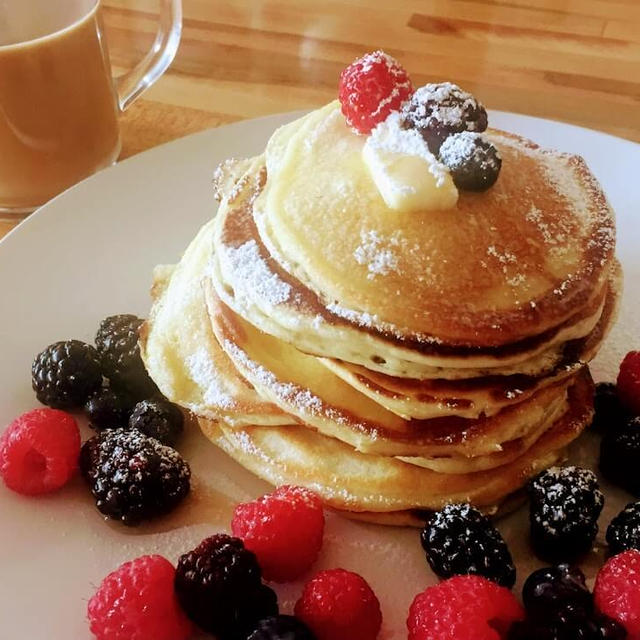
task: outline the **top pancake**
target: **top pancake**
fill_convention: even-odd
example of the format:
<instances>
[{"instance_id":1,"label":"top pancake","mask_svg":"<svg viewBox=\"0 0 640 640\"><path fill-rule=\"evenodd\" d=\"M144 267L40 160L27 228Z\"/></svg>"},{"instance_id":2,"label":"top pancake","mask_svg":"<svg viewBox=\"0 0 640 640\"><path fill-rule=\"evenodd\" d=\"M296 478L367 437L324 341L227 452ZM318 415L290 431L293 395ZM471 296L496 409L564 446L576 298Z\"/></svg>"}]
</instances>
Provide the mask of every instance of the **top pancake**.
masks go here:
<instances>
[{"instance_id":1,"label":"top pancake","mask_svg":"<svg viewBox=\"0 0 640 640\"><path fill-rule=\"evenodd\" d=\"M402 213L387 208L360 156L365 139L349 130L336 102L276 131L266 149L267 181L254 206L254 214L264 243L281 266L318 295L333 309L357 326L359 313L375 319L374 328L408 343L474 347L500 347L537 335L563 324L602 289L613 257L615 238L613 214L601 190L581 158L542 149L523 138L496 131L486 133L502 154L502 171L495 186L483 193L460 192L458 204L451 210Z\"/></svg>"},{"instance_id":2,"label":"top pancake","mask_svg":"<svg viewBox=\"0 0 640 640\"><path fill-rule=\"evenodd\" d=\"M262 218L256 208L267 179L263 156L251 160L227 165L222 175L228 178L214 226L210 275L219 297L238 314L265 332L293 344L302 351L358 364L388 375L421 379L436 378L450 379L517 374L540 376L552 371L562 359L565 342L585 337L594 329L601 315L608 283L593 291L590 298L560 325L520 341L498 347L466 347L446 345L439 341L417 343L398 334L376 328L378 321L376 315L344 313L345 309L325 301L291 273L293 266L288 264L289 272L273 257L278 252L264 242L265 236L257 227ZM219 175L217 183L223 185Z\"/></svg>"}]
</instances>

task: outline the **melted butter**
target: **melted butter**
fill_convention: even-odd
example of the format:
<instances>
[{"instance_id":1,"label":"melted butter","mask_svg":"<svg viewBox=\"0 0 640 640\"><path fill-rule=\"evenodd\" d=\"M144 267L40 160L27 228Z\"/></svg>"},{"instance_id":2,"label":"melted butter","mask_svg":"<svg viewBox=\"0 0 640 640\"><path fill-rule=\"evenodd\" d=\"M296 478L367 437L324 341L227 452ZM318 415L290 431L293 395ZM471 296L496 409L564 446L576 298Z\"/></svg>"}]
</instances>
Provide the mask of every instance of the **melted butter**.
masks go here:
<instances>
[{"instance_id":1,"label":"melted butter","mask_svg":"<svg viewBox=\"0 0 640 640\"><path fill-rule=\"evenodd\" d=\"M363 160L369 170L374 183L388 207L396 211L409 213L419 211L450 209L457 204L458 193L448 170L430 151L422 136L415 130L402 128L398 111L394 112L382 123L375 128L364 145L362 154Z\"/></svg>"}]
</instances>

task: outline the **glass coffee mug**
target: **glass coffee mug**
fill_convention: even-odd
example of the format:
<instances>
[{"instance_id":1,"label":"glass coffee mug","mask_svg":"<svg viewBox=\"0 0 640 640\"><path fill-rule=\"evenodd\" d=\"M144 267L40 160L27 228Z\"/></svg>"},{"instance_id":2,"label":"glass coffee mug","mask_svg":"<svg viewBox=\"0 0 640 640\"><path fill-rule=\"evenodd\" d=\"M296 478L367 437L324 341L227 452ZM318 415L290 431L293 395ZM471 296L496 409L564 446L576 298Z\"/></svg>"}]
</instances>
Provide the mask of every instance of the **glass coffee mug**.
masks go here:
<instances>
[{"instance_id":1,"label":"glass coffee mug","mask_svg":"<svg viewBox=\"0 0 640 640\"><path fill-rule=\"evenodd\" d=\"M182 19L181 0L161 0L160 25L154 44L146 56L133 70L113 80L99 12L99 0L0 0L0 214L26 214L73 184L115 161L121 149L118 115L161 75L171 63L179 45Z\"/></svg>"}]
</instances>

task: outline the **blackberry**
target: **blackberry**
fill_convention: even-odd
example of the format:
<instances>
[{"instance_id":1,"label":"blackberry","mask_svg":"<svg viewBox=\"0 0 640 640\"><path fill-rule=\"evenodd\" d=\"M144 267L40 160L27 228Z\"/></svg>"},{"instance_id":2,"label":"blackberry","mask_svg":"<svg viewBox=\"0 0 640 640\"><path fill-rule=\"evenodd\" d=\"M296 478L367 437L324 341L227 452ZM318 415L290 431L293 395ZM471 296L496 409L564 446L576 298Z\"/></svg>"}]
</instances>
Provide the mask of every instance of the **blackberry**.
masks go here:
<instances>
[{"instance_id":1,"label":"blackberry","mask_svg":"<svg viewBox=\"0 0 640 640\"><path fill-rule=\"evenodd\" d=\"M121 428L127 425L131 411L131 404L125 397L117 393L108 387L102 387L96 391L89 397L84 406L84 410L90 422L90 426L97 430Z\"/></svg>"},{"instance_id":2,"label":"blackberry","mask_svg":"<svg viewBox=\"0 0 640 640\"><path fill-rule=\"evenodd\" d=\"M501 535L486 516L467 504L451 504L434 513L421 532L421 541L429 564L435 573L443 578L464 574L476 574L489 579L503 586L512 587L515 582L516 573L512 558L507 546Z\"/></svg>"},{"instance_id":3,"label":"blackberry","mask_svg":"<svg viewBox=\"0 0 640 640\"><path fill-rule=\"evenodd\" d=\"M586 586L585 577L581 570L576 567L571 567L567 564L561 564L553 567L545 567L533 572L525 581L522 592L523 602L527 611L535 616L542 617L552 612L561 610L570 605L590 612L593 608L593 598Z\"/></svg>"},{"instance_id":4,"label":"blackberry","mask_svg":"<svg viewBox=\"0 0 640 640\"><path fill-rule=\"evenodd\" d=\"M127 392L138 400L151 397L159 393L157 387L148 374L141 359L138 341L140 328L144 321L134 315L126 314L107 317L102 321L96 335L96 346L101 358L104 374L109 378L112 388Z\"/></svg>"},{"instance_id":5,"label":"blackberry","mask_svg":"<svg viewBox=\"0 0 640 640\"><path fill-rule=\"evenodd\" d=\"M181 556L178 561L175 578L175 588L178 599L188 616L203 629L216 635L221 639L246 637L260 619L278 614L277 599L273 591L261 583L261 571L254 554L245 548L241 540L225 534L216 534L204 540L193 550Z\"/></svg>"},{"instance_id":6,"label":"blackberry","mask_svg":"<svg viewBox=\"0 0 640 640\"><path fill-rule=\"evenodd\" d=\"M278 615L279 610L276 593L265 584L261 584L257 591L253 593L247 593L244 598L234 603L233 615L226 627L226 631L220 631L218 637L222 640L246 640L248 635L254 628L257 620Z\"/></svg>"},{"instance_id":7,"label":"blackberry","mask_svg":"<svg viewBox=\"0 0 640 640\"><path fill-rule=\"evenodd\" d=\"M80 467L82 474L89 484L96 501L96 506L105 516L122 521L125 525L136 525L142 521L166 513L175 507L187 494L190 488L190 468L176 451L147 436L136 430L110 429L95 436L83 444L80 456Z\"/></svg>"},{"instance_id":8,"label":"blackberry","mask_svg":"<svg viewBox=\"0 0 640 640\"><path fill-rule=\"evenodd\" d=\"M473 191L483 191L489 189L497 180L501 167L501 158L497 149L494 145L479 134L470 132L463 132L449 136L443 143L439 152L439 160L449 168L453 180L458 189Z\"/></svg>"},{"instance_id":9,"label":"blackberry","mask_svg":"<svg viewBox=\"0 0 640 640\"><path fill-rule=\"evenodd\" d=\"M596 616L596 622L600 628L600 638L603 640L625 640L628 635L626 630L619 622L601 614Z\"/></svg>"},{"instance_id":10,"label":"blackberry","mask_svg":"<svg viewBox=\"0 0 640 640\"><path fill-rule=\"evenodd\" d=\"M611 522L606 533L606 540L609 546L610 552L613 555L632 549L640 550L640 500L639 502L629 503Z\"/></svg>"},{"instance_id":11,"label":"blackberry","mask_svg":"<svg viewBox=\"0 0 640 640\"><path fill-rule=\"evenodd\" d=\"M257 625L249 635L246 640L316 640L315 636L305 624L293 616L287 615L278 615L260 620Z\"/></svg>"},{"instance_id":12,"label":"blackberry","mask_svg":"<svg viewBox=\"0 0 640 640\"><path fill-rule=\"evenodd\" d=\"M184 416L177 406L164 399L152 399L139 402L133 410L129 419L129 427L137 429L147 435L155 438L164 444L173 446L183 431Z\"/></svg>"},{"instance_id":13,"label":"blackberry","mask_svg":"<svg viewBox=\"0 0 640 640\"><path fill-rule=\"evenodd\" d=\"M576 558L590 549L598 530L597 520L603 507L604 499L599 489L595 474L589 470L576 467L554 467L540 474L529 483L528 490L530 501L530 524L531 538L535 551L541 558L556 561L566 561Z\"/></svg>"},{"instance_id":14,"label":"blackberry","mask_svg":"<svg viewBox=\"0 0 640 640\"><path fill-rule=\"evenodd\" d=\"M515 623L511 628L507 636L508 640L624 640L626 633L624 629L614 621L598 614L593 614L578 607L569 606L546 617L529 617L524 621Z\"/></svg>"},{"instance_id":15,"label":"blackberry","mask_svg":"<svg viewBox=\"0 0 640 640\"><path fill-rule=\"evenodd\" d=\"M602 437L600 452L600 469L605 477L611 482L625 489L636 497L640 497L640 474L638 470L640 466L640 417L631 418L621 430L608 432Z\"/></svg>"},{"instance_id":16,"label":"blackberry","mask_svg":"<svg viewBox=\"0 0 640 640\"><path fill-rule=\"evenodd\" d=\"M416 90L409 101L405 103L401 112L403 124L406 128L414 128L419 132L427 143L431 152L437 155L443 142L448 136L465 131L482 132L486 130L488 123L487 113L483 105L476 100L472 95L464 91L454 84L448 83L428 84Z\"/></svg>"},{"instance_id":17,"label":"blackberry","mask_svg":"<svg viewBox=\"0 0 640 640\"><path fill-rule=\"evenodd\" d=\"M99 356L94 347L78 340L54 342L36 356L32 364L32 386L37 398L41 403L57 409L67 409L82 406L90 394L99 388L102 383L102 375Z\"/></svg>"},{"instance_id":18,"label":"blackberry","mask_svg":"<svg viewBox=\"0 0 640 640\"><path fill-rule=\"evenodd\" d=\"M631 416L628 411L621 403L617 392L617 386L613 383L597 383L594 398L594 417L592 423L592 428L597 431L604 434L619 429L624 426Z\"/></svg>"}]
</instances>

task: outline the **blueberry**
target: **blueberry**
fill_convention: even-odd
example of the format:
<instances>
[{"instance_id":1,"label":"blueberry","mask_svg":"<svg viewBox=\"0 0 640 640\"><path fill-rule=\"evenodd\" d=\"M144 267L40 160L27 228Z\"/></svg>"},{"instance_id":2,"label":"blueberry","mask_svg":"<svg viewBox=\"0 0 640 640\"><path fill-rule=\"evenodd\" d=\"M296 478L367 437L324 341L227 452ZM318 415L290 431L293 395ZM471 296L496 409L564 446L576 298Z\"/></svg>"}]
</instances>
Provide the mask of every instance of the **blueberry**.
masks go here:
<instances>
[{"instance_id":1,"label":"blueberry","mask_svg":"<svg viewBox=\"0 0 640 640\"><path fill-rule=\"evenodd\" d=\"M581 570L576 567L572 567L567 564L561 564L556 566L542 568L532 573L527 579L523 587L522 598L527 611L533 614L543 616L555 611L559 611L569 605L589 611L593 608L593 601L592 596L586 586L585 577Z\"/></svg>"},{"instance_id":2,"label":"blueberry","mask_svg":"<svg viewBox=\"0 0 640 640\"><path fill-rule=\"evenodd\" d=\"M497 148L490 142L477 133L467 132L452 135L445 140L440 148L439 157L440 161L448 167L455 184L459 189L473 191L484 191L491 187L497 180L501 167L501 159Z\"/></svg>"}]
</instances>

